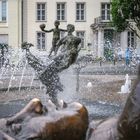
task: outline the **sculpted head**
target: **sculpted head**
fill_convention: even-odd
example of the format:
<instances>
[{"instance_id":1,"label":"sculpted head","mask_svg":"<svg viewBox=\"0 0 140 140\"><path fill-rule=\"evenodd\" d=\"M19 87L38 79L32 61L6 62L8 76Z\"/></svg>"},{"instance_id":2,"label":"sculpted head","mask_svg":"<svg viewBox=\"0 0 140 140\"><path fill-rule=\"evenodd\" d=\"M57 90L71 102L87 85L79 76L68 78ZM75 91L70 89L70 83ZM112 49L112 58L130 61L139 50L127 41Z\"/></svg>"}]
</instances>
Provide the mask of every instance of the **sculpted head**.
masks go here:
<instances>
[{"instance_id":1,"label":"sculpted head","mask_svg":"<svg viewBox=\"0 0 140 140\"><path fill-rule=\"evenodd\" d=\"M68 24L67 27L67 31L72 33L73 32L75 31L75 26L71 24Z\"/></svg>"},{"instance_id":2,"label":"sculpted head","mask_svg":"<svg viewBox=\"0 0 140 140\"><path fill-rule=\"evenodd\" d=\"M59 26L60 24L61 23L57 20L55 20L54 24L55 26Z\"/></svg>"}]
</instances>

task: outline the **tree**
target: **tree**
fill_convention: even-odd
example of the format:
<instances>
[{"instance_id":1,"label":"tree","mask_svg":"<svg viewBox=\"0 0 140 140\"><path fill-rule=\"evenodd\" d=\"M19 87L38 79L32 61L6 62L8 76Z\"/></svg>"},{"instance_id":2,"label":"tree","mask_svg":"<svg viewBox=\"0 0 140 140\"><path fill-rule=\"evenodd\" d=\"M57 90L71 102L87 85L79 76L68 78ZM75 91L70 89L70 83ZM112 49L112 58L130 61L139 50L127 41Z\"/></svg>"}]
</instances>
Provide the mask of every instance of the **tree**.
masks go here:
<instances>
[{"instance_id":1,"label":"tree","mask_svg":"<svg viewBox=\"0 0 140 140\"><path fill-rule=\"evenodd\" d=\"M119 32L123 31L127 28L136 33L136 34L140 39L140 0L112 0L112 7L111 11L112 15L113 24Z\"/></svg>"}]
</instances>

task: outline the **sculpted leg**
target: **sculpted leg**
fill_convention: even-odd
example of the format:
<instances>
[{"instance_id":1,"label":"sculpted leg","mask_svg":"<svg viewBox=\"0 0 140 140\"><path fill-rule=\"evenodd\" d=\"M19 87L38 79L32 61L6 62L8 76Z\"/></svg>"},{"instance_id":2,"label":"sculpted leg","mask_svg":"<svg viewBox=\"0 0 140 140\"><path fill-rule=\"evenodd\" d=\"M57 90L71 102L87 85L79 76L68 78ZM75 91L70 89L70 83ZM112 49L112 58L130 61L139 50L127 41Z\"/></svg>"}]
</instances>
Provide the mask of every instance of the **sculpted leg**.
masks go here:
<instances>
[{"instance_id":1,"label":"sculpted leg","mask_svg":"<svg viewBox=\"0 0 140 140\"><path fill-rule=\"evenodd\" d=\"M42 61L38 59L33 55L29 52L27 52L26 57L30 66L33 68L34 68L34 70L38 73L40 73L44 71L45 67L46 67Z\"/></svg>"}]
</instances>

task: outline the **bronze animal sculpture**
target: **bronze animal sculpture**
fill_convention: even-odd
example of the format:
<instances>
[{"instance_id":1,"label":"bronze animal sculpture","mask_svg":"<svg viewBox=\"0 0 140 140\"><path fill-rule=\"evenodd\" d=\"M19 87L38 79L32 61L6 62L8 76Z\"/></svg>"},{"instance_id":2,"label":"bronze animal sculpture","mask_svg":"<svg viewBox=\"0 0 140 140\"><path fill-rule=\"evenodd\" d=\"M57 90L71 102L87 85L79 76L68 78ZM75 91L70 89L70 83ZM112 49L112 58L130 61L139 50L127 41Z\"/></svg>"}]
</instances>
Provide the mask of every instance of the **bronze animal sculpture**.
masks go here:
<instances>
[{"instance_id":1,"label":"bronze animal sculpture","mask_svg":"<svg viewBox=\"0 0 140 140\"><path fill-rule=\"evenodd\" d=\"M86 135L86 131L88 127L88 113L86 109L82 104L75 102L67 104L67 106L63 106L63 104L60 109L55 110L56 106L50 101L48 102L47 106L43 106L40 100L38 99L33 99L18 113L12 117L5 119L1 119L0 122L0 138L3 140L47 140L59 140L57 139L66 140L72 140L70 139L77 140L84 140ZM48 103L51 102L52 104Z\"/></svg>"}]
</instances>

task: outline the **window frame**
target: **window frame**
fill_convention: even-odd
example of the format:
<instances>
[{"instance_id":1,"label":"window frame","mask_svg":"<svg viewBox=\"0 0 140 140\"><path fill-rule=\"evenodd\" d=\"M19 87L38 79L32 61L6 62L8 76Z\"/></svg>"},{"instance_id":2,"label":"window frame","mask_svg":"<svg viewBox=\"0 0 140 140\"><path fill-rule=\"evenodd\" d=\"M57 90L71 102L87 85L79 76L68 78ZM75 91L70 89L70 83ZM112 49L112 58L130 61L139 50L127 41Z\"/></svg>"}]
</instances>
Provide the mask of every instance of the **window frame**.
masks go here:
<instances>
[{"instance_id":1,"label":"window frame","mask_svg":"<svg viewBox=\"0 0 140 140\"><path fill-rule=\"evenodd\" d=\"M100 4L101 8L100 6L101 10L100 9L101 12L101 20L103 21L107 21L105 22L111 21L111 3L107 2L101 2L101 6ZM105 12L104 16L105 18L104 20L103 17L102 11L104 10ZM105 7L105 9L103 9L102 10L102 5L106 6ZM110 9L107 8L107 6L109 3ZM107 14L108 11L109 9L109 20L108 17L108 12Z\"/></svg>"},{"instance_id":2,"label":"window frame","mask_svg":"<svg viewBox=\"0 0 140 140\"><path fill-rule=\"evenodd\" d=\"M63 22L64 20L64 23L67 19L66 15L67 15L66 11L67 13L67 7L66 2L56 2L56 18L58 21L62 21ZM64 19L62 19L62 4L64 4ZM60 12L60 16L59 14L60 18L58 20L58 3L60 6L60 10L59 8Z\"/></svg>"},{"instance_id":3,"label":"window frame","mask_svg":"<svg viewBox=\"0 0 140 140\"><path fill-rule=\"evenodd\" d=\"M38 22L42 22L47 21L47 3L45 2L36 2L36 21ZM43 21L42 16L43 16L42 13L43 9L40 9L41 13L40 17L42 18L40 19L38 19L38 4L42 4L41 5L45 4L45 13L44 11L45 15L45 19Z\"/></svg>"},{"instance_id":4,"label":"window frame","mask_svg":"<svg viewBox=\"0 0 140 140\"><path fill-rule=\"evenodd\" d=\"M76 20L76 22L85 22L86 21L86 2L76 2L76 4L75 4L75 20ZM77 19L77 4L80 4L80 5L83 4L84 5L84 19L81 19L81 8L80 8L80 10L79 10L80 12L79 12L79 19ZM80 7L81 7L81 6Z\"/></svg>"},{"instance_id":5,"label":"window frame","mask_svg":"<svg viewBox=\"0 0 140 140\"><path fill-rule=\"evenodd\" d=\"M136 36L134 32L130 31L128 31L127 34L127 46L130 48L136 48ZM133 34L133 35L132 36L132 34ZM133 40L133 41L132 42L132 40Z\"/></svg>"},{"instance_id":6,"label":"window frame","mask_svg":"<svg viewBox=\"0 0 140 140\"><path fill-rule=\"evenodd\" d=\"M39 31L37 31L36 34L36 46L37 50L42 51L46 51L47 50L47 46L46 43L47 45L47 41L46 37L47 37L45 32ZM38 45L38 33L40 33L41 35L41 44L39 49ZM44 33L45 44L44 42L45 48L42 47L43 42L42 44L43 39L42 41L43 37L42 39L42 33L43 35Z\"/></svg>"},{"instance_id":7,"label":"window frame","mask_svg":"<svg viewBox=\"0 0 140 140\"><path fill-rule=\"evenodd\" d=\"M8 20L8 1L6 0L0 0L0 22L6 23ZM3 17L3 7L2 3L5 2L5 8L4 15L5 17L4 18L6 19L2 19Z\"/></svg>"}]
</instances>

